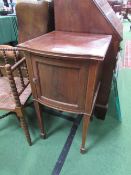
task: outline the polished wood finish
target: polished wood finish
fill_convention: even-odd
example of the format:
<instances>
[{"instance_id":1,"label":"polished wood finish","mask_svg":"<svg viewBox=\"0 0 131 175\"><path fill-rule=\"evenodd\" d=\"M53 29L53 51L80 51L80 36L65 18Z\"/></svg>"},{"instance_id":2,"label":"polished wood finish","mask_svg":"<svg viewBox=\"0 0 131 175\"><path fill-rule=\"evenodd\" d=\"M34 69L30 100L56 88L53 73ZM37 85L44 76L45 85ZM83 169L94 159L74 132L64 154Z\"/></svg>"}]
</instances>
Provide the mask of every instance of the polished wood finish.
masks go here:
<instances>
[{"instance_id":1,"label":"polished wood finish","mask_svg":"<svg viewBox=\"0 0 131 175\"><path fill-rule=\"evenodd\" d=\"M42 123L42 117L40 109L39 103L55 109L84 115L83 122L83 132L82 141L81 152L85 152L85 147L86 135L89 123L90 118L92 114L97 96L100 85L101 79L101 74L103 63L110 46L112 38L111 35L101 35L81 33L55 31L48 34L38 37L34 39L21 44L18 47L25 51L26 58L29 71L29 75L33 93L37 115L42 136L45 136L45 132Z\"/></svg>"},{"instance_id":2,"label":"polished wood finish","mask_svg":"<svg viewBox=\"0 0 131 175\"><path fill-rule=\"evenodd\" d=\"M81 0L82 1L76 0L65 0L67 1L61 0L54 0L55 16L55 29L59 31L63 31L82 32L88 33L105 34L113 34L117 36L115 37L122 38L122 25L121 23L112 9L109 4L106 0L87 0L89 1ZM62 15L59 14L62 12Z\"/></svg>"},{"instance_id":3,"label":"polished wood finish","mask_svg":"<svg viewBox=\"0 0 131 175\"><path fill-rule=\"evenodd\" d=\"M113 72L113 70L115 67L116 61L116 57L119 50L119 46L120 42L122 39L122 25L120 21L117 17L115 13L112 9L109 4L106 0L54 0L55 16L55 29L59 31L78 32L78 33L85 32L83 33L102 34L107 34L112 35L113 38L110 50L106 56L104 63L102 79L102 81L97 100L96 111L95 109L96 115L100 118L104 118L107 109L110 90Z\"/></svg>"},{"instance_id":4,"label":"polished wood finish","mask_svg":"<svg viewBox=\"0 0 131 175\"><path fill-rule=\"evenodd\" d=\"M23 44L19 44L18 48L19 47L22 46L22 48L29 50L30 48L30 52L45 53L47 54L45 55L52 55L57 57L58 56L65 57L65 55L67 55L73 57L80 57L83 59L87 59L87 56L91 55L93 57L91 58L96 60L96 59L100 60L104 58L106 55L107 50L108 46L108 43L111 38L111 36L109 35L102 35L82 33L64 32L58 31L60 32L54 31L52 32L51 32L36 38L32 40L28 41ZM80 46L81 44L81 48Z\"/></svg>"}]
</instances>

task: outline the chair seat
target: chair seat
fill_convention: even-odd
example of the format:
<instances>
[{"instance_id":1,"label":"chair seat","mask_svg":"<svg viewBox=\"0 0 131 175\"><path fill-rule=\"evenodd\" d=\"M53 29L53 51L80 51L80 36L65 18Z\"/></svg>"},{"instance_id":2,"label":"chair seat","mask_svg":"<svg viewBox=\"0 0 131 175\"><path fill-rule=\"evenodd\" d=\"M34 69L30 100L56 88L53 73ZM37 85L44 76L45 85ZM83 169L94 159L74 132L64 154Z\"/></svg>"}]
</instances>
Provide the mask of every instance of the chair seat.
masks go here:
<instances>
[{"instance_id":1,"label":"chair seat","mask_svg":"<svg viewBox=\"0 0 131 175\"><path fill-rule=\"evenodd\" d=\"M0 109L13 110L15 110L16 106L13 95L12 94L8 78L6 77L0 77ZM31 88L29 84L22 93L19 98L20 98L20 101L22 105L24 105L31 94ZM22 88L21 87L20 79L19 77L15 77L16 87L17 87L17 91L20 92ZM24 78L24 81L27 82L27 78Z\"/></svg>"}]
</instances>

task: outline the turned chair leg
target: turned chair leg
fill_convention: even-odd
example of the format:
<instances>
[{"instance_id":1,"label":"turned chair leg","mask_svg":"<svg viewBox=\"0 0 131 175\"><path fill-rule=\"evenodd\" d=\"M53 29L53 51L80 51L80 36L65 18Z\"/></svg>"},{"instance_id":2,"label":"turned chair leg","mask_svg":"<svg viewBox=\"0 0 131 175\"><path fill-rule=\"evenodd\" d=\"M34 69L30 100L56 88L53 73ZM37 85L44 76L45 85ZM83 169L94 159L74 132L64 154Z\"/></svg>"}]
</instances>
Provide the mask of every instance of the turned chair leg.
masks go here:
<instances>
[{"instance_id":1,"label":"turned chair leg","mask_svg":"<svg viewBox=\"0 0 131 175\"><path fill-rule=\"evenodd\" d=\"M34 104L37 116L38 120L38 126L39 124L41 138L45 139L46 137L46 132L45 132L42 118L42 113L40 108L40 104L36 101L34 101Z\"/></svg>"},{"instance_id":2,"label":"turned chair leg","mask_svg":"<svg viewBox=\"0 0 131 175\"><path fill-rule=\"evenodd\" d=\"M24 132L28 142L31 147L32 143L31 140L30 135L26 121L24 116L20 116L20 120L21 126Z\"/></svg>"},{"instance_id":3,"label":"turned chair leg","mask_svg":"<svg viewBox=\"0 0 131 175\"><path fill-rule=\"evenodd\" d=\"M88 128L90 120L90 116L85 114L83 116L83 123L82 136L82 144L80 150L81 153L85 153L86 151L85 145L87 133Z\"/></svg>"}]
</instances>

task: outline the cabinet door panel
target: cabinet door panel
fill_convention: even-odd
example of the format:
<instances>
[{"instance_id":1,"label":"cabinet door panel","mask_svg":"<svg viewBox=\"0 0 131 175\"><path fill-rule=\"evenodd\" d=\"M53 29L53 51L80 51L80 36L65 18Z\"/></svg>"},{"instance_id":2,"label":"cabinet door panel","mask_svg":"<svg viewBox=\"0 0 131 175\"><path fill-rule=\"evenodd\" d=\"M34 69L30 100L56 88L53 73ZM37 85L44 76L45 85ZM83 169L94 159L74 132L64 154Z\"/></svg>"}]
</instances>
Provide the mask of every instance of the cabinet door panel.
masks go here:
<instances>
[{"instance_id":1,"label":"cabinet door panel","mask_svg":"<svg viewBox=\"0 0 131 175\"><path fill-rule=\"evenodd\" d=\"M65 109L70 109L74 110L75 109L77 110L84 109L85 98L86 94L86 89L88 74L88 65L87 63L79 64L79 62L65 61L48 58L38 57L36 57L31 60L33 60L33 64L35 77L37 79L37 83L36 88L37 88L38 98L43 102L49 106L53 106L57 107L58 106Z\"/></svg>"}]
</instances>

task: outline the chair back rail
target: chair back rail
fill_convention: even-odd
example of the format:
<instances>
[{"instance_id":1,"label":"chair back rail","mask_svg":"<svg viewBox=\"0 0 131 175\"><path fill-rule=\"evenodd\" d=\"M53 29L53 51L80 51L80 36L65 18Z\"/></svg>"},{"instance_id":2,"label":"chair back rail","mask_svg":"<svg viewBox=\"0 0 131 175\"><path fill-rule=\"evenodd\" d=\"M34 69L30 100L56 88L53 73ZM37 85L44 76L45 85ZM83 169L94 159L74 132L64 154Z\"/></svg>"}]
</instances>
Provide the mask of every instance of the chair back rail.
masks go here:
<instances>
[{"instance_id":1,"label":"chair back rail","mask_svg":"<svg viewBox=\"0 0 131 175\"><path fill-rule=\"evenodd\" d=\"M18 49L15 47L11 48L0 48L0 52L2 53L3 57L1 58L4 58L4 63L6 64L10 63L8 62L9 60L7 51L8 52L12 52L14 55L14 61L17 62L18 60Z\"/></svg>"}]
</instances>

